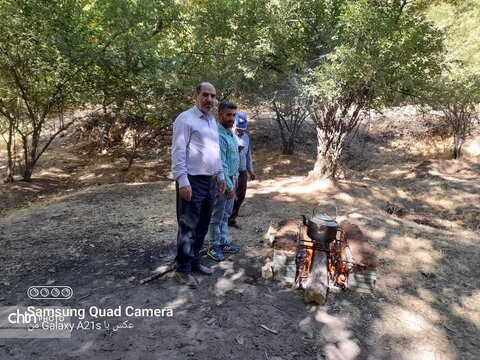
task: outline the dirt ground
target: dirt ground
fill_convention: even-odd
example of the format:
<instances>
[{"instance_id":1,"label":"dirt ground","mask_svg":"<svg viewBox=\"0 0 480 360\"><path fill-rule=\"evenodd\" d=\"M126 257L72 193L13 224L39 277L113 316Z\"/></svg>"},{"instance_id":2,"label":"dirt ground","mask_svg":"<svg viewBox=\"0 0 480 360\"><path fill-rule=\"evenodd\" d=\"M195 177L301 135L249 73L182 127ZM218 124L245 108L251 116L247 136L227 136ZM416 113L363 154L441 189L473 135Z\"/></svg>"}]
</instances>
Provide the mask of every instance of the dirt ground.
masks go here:
<instances>
[{"instance_id":1,"label":"dirt ground","mask_svg":"<svg viewBox=\"0 0 480 360\"><path fill-rule=\"evenodd\" d=\"M395 142L386 134L385 129L399 131L414 123L403 119L388 119L364 130L347 153L345 170L337 184L305 183L304 176L313 166L316 138L306 131L294 156L281 156L272 146L278 146L278 135L267 117L252 120L251 130L258 180L249 183L247 198L239 219L245 229L232 229L232 238L243 250L220 263L204 259L215 270L212 277L199 277L199 289L191 290L179 286L171 273L143 285L138 282L159 265L168 263L173 257L176 231L174 189L169 177L168 150L158 157L144 156L129 173L121 171L124 161L106 156L86 156L66 138L60 139L46 156L32 184L1 185L0 251L0 306L67 306L87 309L92 306L103 308L172 308L172 317L101 317L116 326L128 319L135 327L128 329L73 330L69 339L0 339L0 359L280 359L477 359L480 348L478 337L480 326L480 249L478 236L480 228L480 162L477 154L459 161L447 160L440 148L447 142L437 141L438 156L422 153L421 142L427 149L427 141L412 133ZM261 268L272 250L262 242L269 227L284 219L308 215L319 202L322 211L332 213L335 203L339 210L338 220L356 223L370 239L379 259L378 277L374 296L365 296L348 292L329 294L326 306L305 305L300 290L283 288L261 277ZM74 293L70 300L30 300L26 290L33 285L70 285Z\"/></svg>"}]
</instances>

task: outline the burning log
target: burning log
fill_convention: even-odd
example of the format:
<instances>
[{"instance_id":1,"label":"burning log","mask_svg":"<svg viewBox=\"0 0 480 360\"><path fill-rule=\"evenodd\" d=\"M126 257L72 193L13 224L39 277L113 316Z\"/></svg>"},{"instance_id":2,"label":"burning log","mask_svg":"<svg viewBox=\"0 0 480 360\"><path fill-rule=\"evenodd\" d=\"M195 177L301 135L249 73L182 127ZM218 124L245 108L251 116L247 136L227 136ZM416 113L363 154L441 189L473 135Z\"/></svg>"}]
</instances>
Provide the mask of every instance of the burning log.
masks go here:
<instances>
[{"instance_id":1,"label":"burning log","mask_svg":"<svg viewBox=\"0 0 480 360\"><path fill-rule=\"evenodd\" d=\"M297 279L300 287L304 289L304 302L306 303L315 302L320 305L324 304L326 300L328 288L328 262L325 244L317 244L307 236L307 227L300 225L300 238L297 261L298 269Z\"/></svg>"},{"instance_id":2,"label":"burning log","mask_svg":"<svg viewBox=\"0 0 480 360\"><path fill-rule=\"evenodd\" d=\"M304 299L305 303L315 302L320 305L324 305L327 297L328 286L327 253L319 250L313 250L312 257L312 262L310 270L305 280L301 284L304 289Z\"/></svg>"},{"instance_id":3,"label":"burning log","mask_svg":"<svg viewBox=\"0 0 480 360\"><path fill-rule=\"evenodd\" d=\"M262 276L267 279L271 278L285 286L295 286L304 290L304 299L306 303L314 302L320 305L325 304L328 290L341 290L350 289L355 292L372 293L376 282L376 270L378 262L374 250L357 225L345 221L341 227L326 215L309 220L313 225L306 221L302 223L296 220L284 220L279 223L279 228L274 237L273 261L268 261L262 269Z\"/></svg>"}]
</instances>

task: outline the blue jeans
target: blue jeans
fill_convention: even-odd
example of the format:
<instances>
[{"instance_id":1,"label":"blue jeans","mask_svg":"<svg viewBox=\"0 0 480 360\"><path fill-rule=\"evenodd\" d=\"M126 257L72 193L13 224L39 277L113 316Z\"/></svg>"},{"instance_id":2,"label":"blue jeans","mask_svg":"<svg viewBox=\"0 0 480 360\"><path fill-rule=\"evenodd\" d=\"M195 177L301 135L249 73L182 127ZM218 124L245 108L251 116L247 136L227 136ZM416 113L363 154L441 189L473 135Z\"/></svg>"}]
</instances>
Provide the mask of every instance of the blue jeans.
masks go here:
<instances>
[{"instance_id":1,"label":"blue jeans","mask_svg":"<svg viewBox=\"0 0 480 360\"><path fill-rule=\"evenodd\" d=\"M209 229L211 244L212 247L217 246L222 246L231 244L231 239L229 238L228 225L228 219L232 213L235 199L227 199L226 192L216 196L212 215L211 217Z\"/></svg>"},{"instance_id":2,"label":"blue jeans","mask_svg":"<svg viewBox=\"0 0 480 360\"><path fill-rule=\"evenodd\" d=\"M203 245L206 234L207 234L214 203L217 183L216 179L209 176L198 175L194 176L188 175L189 182L192 188L192 198L189 202L182 199L179 195L178 186L178 182L176 183L177 197L177 219L178 223L177 246L177 254L176 258L177 266L177 271L187 273L191 272L192 268L198 267L200 263L200 257L199 253Z\"/></svg>"}]
</instances>

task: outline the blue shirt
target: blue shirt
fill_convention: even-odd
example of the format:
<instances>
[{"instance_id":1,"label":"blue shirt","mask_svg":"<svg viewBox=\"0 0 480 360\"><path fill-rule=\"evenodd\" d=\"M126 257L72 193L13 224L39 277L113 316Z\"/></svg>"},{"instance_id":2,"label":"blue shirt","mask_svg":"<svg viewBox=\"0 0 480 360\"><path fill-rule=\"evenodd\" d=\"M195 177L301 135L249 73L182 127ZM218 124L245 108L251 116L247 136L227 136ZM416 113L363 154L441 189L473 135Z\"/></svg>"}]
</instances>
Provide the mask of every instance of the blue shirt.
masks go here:
<instances>
[{"instance_id":1,"label":"blue shirt","mask_svg":"<svg viewBox=\"0 0 480 360\"><path fill-rule=\"evenodd\" d=\"M173 126L172 147L172 172L174 177L178 182L180 187L189 186L190 184L187 175L206 175L210 176L217 175L220 180L224 180L223 168L220 153L219 137L217 124L212 115L206 116L195 106L181 113L176 119Z\"/></svg>"},{"instance_id":2,"label":"blue shirt","mask_svg":"<svg viewBox=\"0 0 480 360\"><path fill-rule=\"evenodd\" d=\"M226 129L220 124L218 124L219 140L220 144L221 156L226 183L226 191L232 191L235 189L236 185L235 181L230 178L232 177L238 177L238 172L240 161L240 155L239 155L237 138L231 129Z\"/></svg>"},{"instance_id":3,"label":"blue shirt","mask_svg":"<svg viewBox=\"0 0 480 360\"><path fill-rule=\"evenodd\" d=\"M240 153L240 163L239 170L242 171L248 170L249 174L254 172L253 165L250 140L248 134L244 132L242 136L238 136L239 139L243 140L245 146L244 147Z\"/></svg>"}]
</instances>

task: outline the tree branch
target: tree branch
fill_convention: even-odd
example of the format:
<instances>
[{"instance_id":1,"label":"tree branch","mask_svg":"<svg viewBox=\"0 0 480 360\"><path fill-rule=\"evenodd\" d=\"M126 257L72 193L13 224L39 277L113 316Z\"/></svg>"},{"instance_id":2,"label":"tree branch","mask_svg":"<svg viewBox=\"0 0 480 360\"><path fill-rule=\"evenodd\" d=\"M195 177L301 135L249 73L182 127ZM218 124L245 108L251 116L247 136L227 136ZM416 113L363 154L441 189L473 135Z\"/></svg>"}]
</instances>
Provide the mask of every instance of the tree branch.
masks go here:
<instances>
[{"instance_id":1,"label":"tree branch","mask_svg":"<svg viewBox=\"0 0 480 360\"><path fill-rule=\"evenodd\" d=\"M66 130L73 124L75 120L72 120L72 121L68 123L62 127L50 137L50 138L41 150L37 155L33 161L35 163L37 162L40 157L48 147L57 135Z\"/></svg>"},{"instance_id":2,"label":"tree branch","mask_svg":"<svg viewBox=\"0 0 480 360\"><path fill-rule=\"evenodd\" d=\"M16 69L12 64L10 68L13 74L14 79L15 83L20 91L23 102L24 102L31 119L34 126L35 128L36 124L36 119L35 114L32 108L31 107L28 97Z\"/></svg>"}]
</instances>

